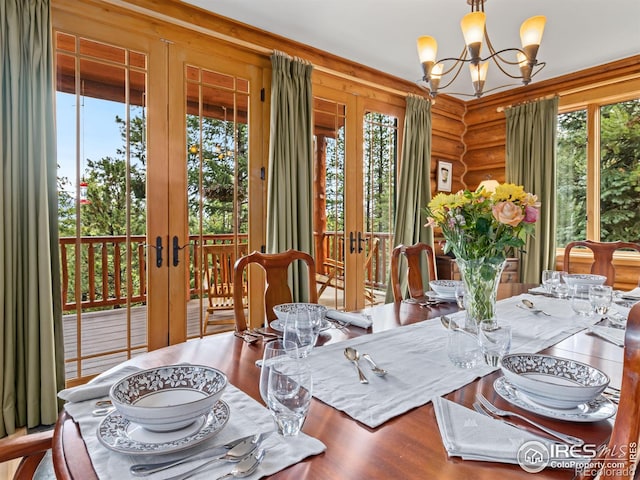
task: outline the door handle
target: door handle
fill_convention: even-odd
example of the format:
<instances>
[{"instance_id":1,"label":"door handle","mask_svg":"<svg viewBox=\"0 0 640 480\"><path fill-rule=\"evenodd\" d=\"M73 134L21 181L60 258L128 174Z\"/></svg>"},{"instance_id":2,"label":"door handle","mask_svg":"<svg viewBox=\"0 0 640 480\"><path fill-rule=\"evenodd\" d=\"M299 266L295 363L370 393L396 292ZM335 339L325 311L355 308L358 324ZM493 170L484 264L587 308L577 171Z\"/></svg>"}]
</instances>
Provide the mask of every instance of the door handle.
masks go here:
<instances>
[{"instance_id":1,"label":"door handle","mask_svg":"<svg viewBox=\"0 0 640 480\"><path fill-rule=\"evenodd\" d=\"M156 239L156 243L155 247L156 253L156 265L158 268L162 267L162 252L163 248L162 243L162 238L163 237L159 236Z\"/></svg>"},{"instance_id":2,"label":"door handle","mask_svg":"<svg viewBox=\"0 0 640 480\"><path fill-rule=\"evenodd\" d=\"M179 241L178 236L174 236L172 240L173 262L172 260L173 266L178 266L179 264L179 256L180 250L181 250L191 245L188 243L182 246L179 245Z\"/></svg>"},{"instance_id":3,"label":"door handle","mask_svg":"<svg viewBox=\"0 0 640 480\"><path fill-rule=\"evenodd\" d=\"M356 243L356 239L354 233L355 232L350 232L349 235L349 249L351 254L353 254L355 252L356 248L355 243Z\"/></svg>"},{"instance_id":4,"label":"door handle","mask_svg":"<svg viewBox=\"0 0 640 480\"><path fill-rule=\"evenodd\" d=\"M358 253L360 253L364 250L363 243L367 242L366 241L366 237L362 236L361 232L358 232L357 237L358 235Z\"/></svg>"}]
</instances>

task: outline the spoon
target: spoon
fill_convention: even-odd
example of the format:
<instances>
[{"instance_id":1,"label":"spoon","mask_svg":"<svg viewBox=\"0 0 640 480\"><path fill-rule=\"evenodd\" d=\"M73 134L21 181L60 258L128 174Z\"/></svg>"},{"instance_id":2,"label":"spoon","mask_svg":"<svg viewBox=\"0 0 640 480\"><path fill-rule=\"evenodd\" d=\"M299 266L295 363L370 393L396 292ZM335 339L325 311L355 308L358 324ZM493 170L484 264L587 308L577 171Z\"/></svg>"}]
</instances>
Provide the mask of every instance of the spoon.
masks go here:
<instances>
[{"instance_id":1,"label":"spoon","mask_svg":"<svg viewBox=\"0 0 640 480\"><path fill-rule=\"evenodd\" d=\"M446 316L445 314L440 317L441 324L448 330L464 333L475 338L476 338L476 334L461 327L452 319Z\"/></svg>"},{"instance_id":2,"label":"spoon","mask_svg":"<svg viewBox=\"0 0 640 480\"><path fill-rule=\"evenodd\" d=\"M260 434L244 438L225 453L210 459L211 453L208 451L201 452L194 455L189 455L180 459L157 463L139 464L132 465L130 468L130 473L135 476L144 476L159 472L172 467L194 460L202 458L210 458L206 464L208 465L216 461L239 462L243 460L246 456L254 452L258 447L266 435Z\"/></svg>"},{"instance_id":3,"label":"spoon","mask_svg":"<svg viewBox=\"0 0 640 480\"><path fill-rule=\"evenodd\" d=\"M234 478L242 478L251 475L257 468L263 460L265 453L265 449L261 449L241 459L237 465L228 473L216 479L217 480L224 480ZM196 473L202 471L216 460L212 460L193 469L176 476L171 477L165 480L184 480L191 477Z\"/></svg>"},{"instance_id":4,"label":"spoon","mask_svg":"<svg viewBox=\"0 0 640 480\"><path fill-rule=\"evenodd\" d=\"M369 383L366 377L360 368L359 363L359 353L355 349L351 347L347 347L344 352L346 358L354 364L358 373L359 377L360 383L366 384Z\"/></svg>"},{"instance_id":5,"label":"spoon","mask_svg":"<svg viewBox=\"0 0 640 480\"><path fill-rule=\"evenodd\" d=\"M372 372L376 375L381 377L386 375L387 371L384 369L378 366L373 360L369 354L365 353L363 355L362 353L362 358L368 361L371 367Z\"/></svg>"},{"instance_id":6,"label":"spoon","mask_svg":"<svg viewBox=\"0 0 640 480\"><path fill-rule=\"evenodd\" d=\"M528 308L532 313L541 313L547 316L551 316L550 314L540 309L536 308L533 302L528 299L524 298L526 299L522 299L522 304Z\"/></svg>"}]
</instances>

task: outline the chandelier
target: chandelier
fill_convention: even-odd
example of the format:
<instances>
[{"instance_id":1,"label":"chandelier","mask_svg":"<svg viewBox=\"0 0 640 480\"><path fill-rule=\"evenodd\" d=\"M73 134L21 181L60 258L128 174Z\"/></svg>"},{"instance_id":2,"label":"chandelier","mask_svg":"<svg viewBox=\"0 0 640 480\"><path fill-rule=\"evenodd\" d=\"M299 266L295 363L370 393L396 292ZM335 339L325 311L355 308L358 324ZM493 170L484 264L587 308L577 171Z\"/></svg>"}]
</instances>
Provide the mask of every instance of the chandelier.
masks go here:
<instances>
[{"instance_id":1,"label":"chandelier","mask_svg":"<svg viewBox=\"0 0 640 480\"><path fill-rule=\"evenodd\" d=\"M438 92L450 86L456 80L464 65L468 63L474 90L474 94L454 93L458 95L472 96L479 98L484 94L511 85L503 85L484 92L484 86L490 59L505 75L513 79L521 80L525 86L546 65L536 59L546 20L545 16L534 16L524 21L520 28L521 48L507 48L496 51L491 43L486 27L486 16L484 12L484 4L486 0L466 0L472 10L462 18L461 23L465 44L458 58L445 58L437 60L437 42L432 36L420 36L417 41L418 53L424 74L423 80L428 86L431 97L435 98ZM484 39L489 53L487 57L481 57ZM439 86L444 81L448 82L444 86ZM450 75L449 80L444 79Z\"/></svg>"}]
</instances>

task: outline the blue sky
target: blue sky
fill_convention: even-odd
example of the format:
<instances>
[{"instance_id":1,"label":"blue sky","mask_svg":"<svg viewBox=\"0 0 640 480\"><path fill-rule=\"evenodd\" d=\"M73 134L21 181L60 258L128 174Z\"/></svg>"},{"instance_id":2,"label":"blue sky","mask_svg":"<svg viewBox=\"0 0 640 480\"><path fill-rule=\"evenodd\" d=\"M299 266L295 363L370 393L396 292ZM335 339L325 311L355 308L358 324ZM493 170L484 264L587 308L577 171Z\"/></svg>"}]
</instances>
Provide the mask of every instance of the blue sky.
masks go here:
<instances>
[{"instance_id":1,"label":"blue sky","mask_svg":"<svg viewBox=\"0 0 640 480\"><path fill-rule=\"evenodd\" d=\"M80 158L79 158L81 173L86 165L86 158L97 160L106 156L115 156L116 149L123 146L119 128L115 121L116 116L125 117L125 105L122 103L85 97L80 108L81 119L80 124ZM56 98L58 166L59 164L58 176L66 176L71 183L70 188L75 190L76 180L76 96L58 92Z\"/></svg>"}]
</instances>

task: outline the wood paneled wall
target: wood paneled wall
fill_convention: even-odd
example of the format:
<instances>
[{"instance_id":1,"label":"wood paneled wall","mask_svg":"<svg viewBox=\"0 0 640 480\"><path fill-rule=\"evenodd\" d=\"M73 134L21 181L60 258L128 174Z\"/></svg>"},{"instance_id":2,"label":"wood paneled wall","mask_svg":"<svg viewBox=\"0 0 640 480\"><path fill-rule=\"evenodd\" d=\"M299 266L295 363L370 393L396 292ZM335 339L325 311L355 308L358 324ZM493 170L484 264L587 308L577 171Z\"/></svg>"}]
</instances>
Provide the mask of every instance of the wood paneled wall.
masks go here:
<instances>
[{"instance_id":1,"label":"wood paneled wall","mask_svg":"<svg viewBox=\"0 0 640 480\"><path fill-rule=\"evenodd\" d=\"M473 189L489 175L494 179L502 182L505 178L505 161L506 119L502 108L557 94L560 98L560 110L584 105L595 98L602 99L609 98L613 101L623 91L627 92L635 90L640 97L640 55L549 80L471 101L466 104L467 109L463 122L466 126L466 132L463 136L463 143L466 148L463 160L467 168L467 173L463 179L468 188Z\"/></svg>"}]
</instances>

